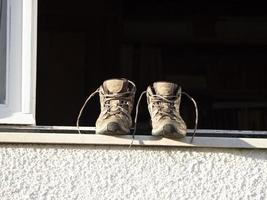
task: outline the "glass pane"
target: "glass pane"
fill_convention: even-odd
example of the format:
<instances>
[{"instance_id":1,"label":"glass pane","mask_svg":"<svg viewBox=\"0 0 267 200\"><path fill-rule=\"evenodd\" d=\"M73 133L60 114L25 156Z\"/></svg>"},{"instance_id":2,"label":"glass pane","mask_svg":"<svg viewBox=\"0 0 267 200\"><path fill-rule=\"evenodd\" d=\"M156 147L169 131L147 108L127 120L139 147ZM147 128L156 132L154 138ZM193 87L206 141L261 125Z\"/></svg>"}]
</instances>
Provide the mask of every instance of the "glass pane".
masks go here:
<instances>
[{"instance_id":1,"label":"glass pane","mask_svg":"<svg viewBox=\"0 0 267 200\"><path fill-rule=\"evenodd\" d=\"M0 0L0 104L5 104L6 96L6 46L7 36L6 32L7 28L7 16L6 1L8 0Z\"/></svg>"}]
</instances>

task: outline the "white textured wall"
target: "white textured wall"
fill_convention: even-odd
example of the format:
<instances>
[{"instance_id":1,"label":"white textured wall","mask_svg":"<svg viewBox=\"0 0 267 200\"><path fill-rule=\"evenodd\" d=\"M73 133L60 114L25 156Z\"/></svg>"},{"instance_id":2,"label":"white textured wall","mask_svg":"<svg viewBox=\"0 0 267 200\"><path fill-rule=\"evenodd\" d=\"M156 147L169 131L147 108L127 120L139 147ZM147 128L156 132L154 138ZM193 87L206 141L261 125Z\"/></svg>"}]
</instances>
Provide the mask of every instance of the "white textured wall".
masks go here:
<instances>
[{"instance_id":1,"label":"white textured wall","mask_svg":"<svg viewBox=\"0 0 267 200\"><path fill-rule=\"evenodd\" d=\"M41 199L53 199L57 200L78 199L181 199L206 199L258 199L267 199L267 152L263 150L249 150L185 148L137 148L97 146L78 146L12 145L0 145L0 200Z\"/></svg>"}]
</instances>

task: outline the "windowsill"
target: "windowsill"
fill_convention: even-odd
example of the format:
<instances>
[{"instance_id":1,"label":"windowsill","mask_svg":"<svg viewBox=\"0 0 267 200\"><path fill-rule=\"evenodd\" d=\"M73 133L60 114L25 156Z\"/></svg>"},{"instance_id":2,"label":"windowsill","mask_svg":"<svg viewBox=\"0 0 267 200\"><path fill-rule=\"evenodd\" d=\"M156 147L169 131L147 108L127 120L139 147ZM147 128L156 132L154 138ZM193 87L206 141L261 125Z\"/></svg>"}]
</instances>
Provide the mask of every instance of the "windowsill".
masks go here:
<instances>
[{"instance_id":1,"label":"windowsill","mask_svg":"<svg viewBox=\"0 0 267 200\"><path fill-rule=\"evenodd\" d=\"M43 130L40 132L36 132L37 128L36 128L34 133L29 130L25 129L21 132L19 127L19 129L15 131L11 131L7 128L1 128L0 126L0 143L2 144L6 143L25 144L63 144L90 145L112 145L129 146L132 141L132 135L116 136L111 136L91 134L77 134L72 132L68 133L69 132L65 130L74 130L74 128L66 129L66 127L63 129L58 128L50 131L45 131L46 129L39 128L38 130ZM188 136L182 139L177 140L165 138L157 137L149 135L136 135L134 140L132 146L156 146L177 147L218 148L234 148L263 149L267 149L267 137L266 139L267 131L258 131L258 134L262 134L265 138L237 137L231 137L219 136L225 131L221 130L199 130L199 135L206 131L217 133L217 136L196 136L192 144L190 142L192 136ZM243 131L243 132L248 134L250 132L257 135L257 131ZM93 131L91 127L91 129L80 128L83 130L88 130ZM242 131L233 131L231 132L235 132L242 133ZM4 131L6 129L9 131Z\"/></svg>"}]
</instances>

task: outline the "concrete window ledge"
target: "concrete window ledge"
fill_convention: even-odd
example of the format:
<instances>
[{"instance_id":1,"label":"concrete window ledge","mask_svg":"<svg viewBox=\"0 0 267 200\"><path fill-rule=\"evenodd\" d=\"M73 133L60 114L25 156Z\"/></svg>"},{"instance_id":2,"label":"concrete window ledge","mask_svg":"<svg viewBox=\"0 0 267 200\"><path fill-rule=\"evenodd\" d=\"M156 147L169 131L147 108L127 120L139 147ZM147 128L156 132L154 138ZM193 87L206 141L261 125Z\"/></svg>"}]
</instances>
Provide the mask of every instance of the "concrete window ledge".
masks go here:
<instances>
[{"instance_id":1,"label":"concrete window ledge","mask_svg":"<svg viewBox=\"0 0 267 200\"><path fill-rule=\"evenodd\" d=\"M109 136L92 134L94 132L94 128L90 127L83 127L81 130L91 134L79 134L75 132L75 127L19 127L15 128L5 127L0 127L0 143L42 144L61 144L92 145L113 145L130 146L132 139L132 135L116 136ZM177 140L152 136L150 135L136 135L131 146L149 146L184 147L197 147L220 148L247 148L251 149L255 148L260 149L267 149L267 131L237 131L215 130L198 130L197 136L194 139L193 143L190 143L192 130L187 131L189 136L182 139Z\"/></svg>"}]
</instances>

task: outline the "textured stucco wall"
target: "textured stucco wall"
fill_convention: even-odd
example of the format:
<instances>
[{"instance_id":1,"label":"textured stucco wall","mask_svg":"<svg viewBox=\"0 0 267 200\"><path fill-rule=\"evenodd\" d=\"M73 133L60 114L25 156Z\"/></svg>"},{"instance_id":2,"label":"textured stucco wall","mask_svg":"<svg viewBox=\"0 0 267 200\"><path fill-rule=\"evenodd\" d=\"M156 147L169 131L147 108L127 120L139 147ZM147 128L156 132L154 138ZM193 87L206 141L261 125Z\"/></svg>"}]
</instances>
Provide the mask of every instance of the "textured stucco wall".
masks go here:
<instances>
[{"instance_id":1,"label":"textured stucco wall","mask_svg":"<svg viewBox=\"0 0 267 200\"><path fill-rule=\"evenodd\" d=\"M148 148L134 147L130 149L125 147L89 146L25 145L0 145L0 200L41 199L53 199L57 200L78 199L173 199L242 199L267 199L267 150L205 149L197 148Z\"/></svg>"}]
</instances>

